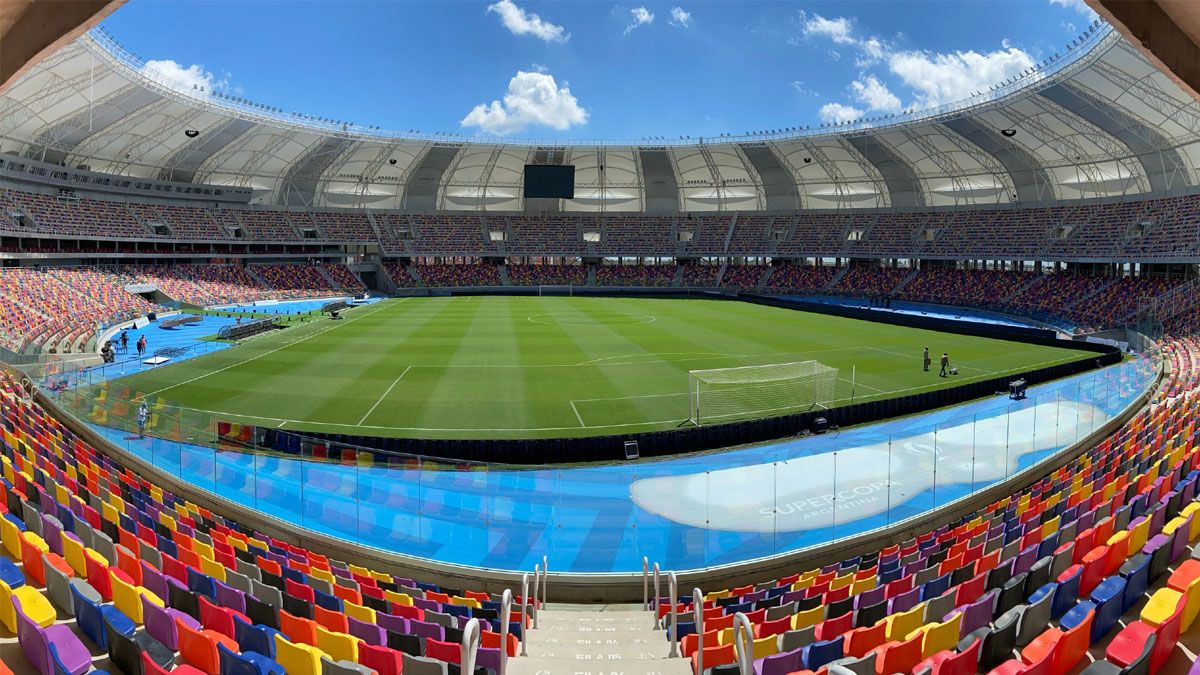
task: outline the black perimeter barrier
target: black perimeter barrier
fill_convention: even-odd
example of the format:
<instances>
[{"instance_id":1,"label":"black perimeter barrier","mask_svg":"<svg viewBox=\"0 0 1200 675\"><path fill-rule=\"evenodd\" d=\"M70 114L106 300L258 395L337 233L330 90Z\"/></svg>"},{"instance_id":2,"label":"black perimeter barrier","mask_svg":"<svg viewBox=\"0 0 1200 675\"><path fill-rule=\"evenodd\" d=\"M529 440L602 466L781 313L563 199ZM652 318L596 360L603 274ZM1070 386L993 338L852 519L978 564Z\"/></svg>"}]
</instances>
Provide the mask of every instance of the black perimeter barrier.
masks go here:
<instances>
[{"instance_id":1,"label":"black perimeter barrier","mask_svg":"<svg viewBox=\"0 0 1200 675\"><path fill-rule=\"evenodd\" d=\"M191 315L164 320L158 324L160 329L170 329L189 324L201 322L204 317L197 315Z\"/></svg>"},{"instance_id":2,"label":"black perimeter barrier","mask_svg":"<svg viewBox=\"0 0 1200 675\"><path fill-rule=\"evenodd\" d=\"M274 328L277 320L276 318L265 318L263 319L249 321L238 324L223 327L218 332L218 338L230 340L239 340Z\"/></svg>"},{"instance_id":3,"label":"black perimeter barrier","mask_svg":"<svg viewBox=\"0 0 1200 675\"><path fill-rule=\"evenodd\" d=\"M347 302L343 300L338 300L326 303L321 308L321 312L325 313L342 310L350 307L351 305Z\"/></svg>"},{"instance_id":4,"label":"black perimeter barrier","mask_svg":"<svg viewBox=\"0 0 1200 675\"><path fill-rule=\"evenodd\" d=\"M405 460L400 455L420 455L451 460L523 465L625 461L625 441L636 441L641 457L659 457L764 442L817 431L817 418L824 418L826 425L844 427L903 416L1007 392L1010 381L1023 379L1031 386L1121 362L1123 356L1119 348L1111 345L1058 339L1054 330L996 325L889 312L751 294L734 297L717 294L703 294L709 297L735 299L771 306L960 334L1095 352L1097 356L939 390L809 412L745 421L643 433L584 437L532 439L471 439L465 440L397 438L313 432L297 433L259 426L254 436L263 447L283 452L300 453L305 440L380 450L374 459L381 464ZM671 297L699 295L648 291L646 297Z\"/></svg>"}]
</instances>

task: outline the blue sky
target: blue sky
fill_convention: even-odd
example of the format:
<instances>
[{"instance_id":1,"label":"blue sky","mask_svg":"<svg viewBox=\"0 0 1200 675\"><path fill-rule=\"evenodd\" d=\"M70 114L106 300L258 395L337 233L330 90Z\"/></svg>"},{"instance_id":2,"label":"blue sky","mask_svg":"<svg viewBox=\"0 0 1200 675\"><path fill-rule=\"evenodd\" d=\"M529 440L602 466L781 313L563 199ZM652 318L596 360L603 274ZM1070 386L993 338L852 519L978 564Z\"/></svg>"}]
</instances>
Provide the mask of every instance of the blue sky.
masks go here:
<instances>
[{"instance_id":1,"label":"blue sky","mask_svg":"<svg viewBox=\"0 0 1200 675\"><path fill-rule=\"evenodd\" d=\"M835 122L951 102L1019 73L1059 50L1096 18L1081 0L796 2L537 2L530 0L399 2L360 0L318 1L132 0L103 23L112 36L155 69L183 81L280 108L384 129L498 135L516 138L623 139L696 137Z\"/></svg>"}]
</instances>

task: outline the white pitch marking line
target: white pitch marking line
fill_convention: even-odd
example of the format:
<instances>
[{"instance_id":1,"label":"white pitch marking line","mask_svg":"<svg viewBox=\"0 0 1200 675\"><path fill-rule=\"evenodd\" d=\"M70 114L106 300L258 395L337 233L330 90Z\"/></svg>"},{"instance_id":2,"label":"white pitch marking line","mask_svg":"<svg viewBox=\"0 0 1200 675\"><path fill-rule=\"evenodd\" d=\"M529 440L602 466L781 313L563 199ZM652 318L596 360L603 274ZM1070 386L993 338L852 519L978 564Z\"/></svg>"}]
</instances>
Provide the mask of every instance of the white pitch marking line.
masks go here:
<instances>
[{"instance_id":1,"label":"white pitch marking line","mask_svg":"<svg viewBox=\"0 0 1200 675\"><path fill-rule=\"evenodd\" d=\"M581 428L587 428L587 425L583 421L581 416L575 404L574 400L570 401L570 405L579 423Z\"/></svg>"},{"instance_id":2,"label":"white pitch marking line","mask_svg":"<svg viewBox=\"0 0 1200 675\"><path fill-rule=\"evenodd\" d=\"M310 334L276 348L222 368L210 371L201 375L143 395L143 399L206 378L210 376L245 364L295 345L339 327L374 314L386 308L406 301L411 298L405 298L393 304L381 303L381 307L369 313L361 314L330 327Z\"/></svg>"},{"instance_id":3,"label":"white pitch marking line","mask_svg":"<svg viewBox=\"0 0 1200 675\"><path fill-rule=\"evenodd\" d=\"M276 428L281 428L289 422L286 420L285 420L279 423Z\"/></svg>"},{"instance_id":4,"label":"white pitch marking line","mask_svg":"<svg viewBox=\"0 0 1200 675\"><path fill-rule=\"evenodd\" d=\"M365 421L391 392L401 379L411 370L412 366L410 365L405 368L403 372L399 375L378 399L375 403L363 416L357 424L362 425Z\"/></svg>"}]
</instances>

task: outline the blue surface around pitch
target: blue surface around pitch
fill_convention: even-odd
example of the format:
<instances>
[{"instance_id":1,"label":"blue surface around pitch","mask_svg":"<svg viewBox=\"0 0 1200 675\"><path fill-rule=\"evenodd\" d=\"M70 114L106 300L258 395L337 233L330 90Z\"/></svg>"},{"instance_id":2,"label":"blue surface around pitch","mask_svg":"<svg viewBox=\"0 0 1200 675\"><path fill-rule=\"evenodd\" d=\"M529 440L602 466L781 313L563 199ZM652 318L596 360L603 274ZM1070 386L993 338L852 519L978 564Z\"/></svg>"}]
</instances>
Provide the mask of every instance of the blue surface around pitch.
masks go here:
<instances>
[{"instance_id":1,"label":"blue surface around pitch","mask_svg":"<svg viewBox=\"0 0 1200 675\"><path fill-rule=\"evenodd\" d=\"M305 528L388 551L454 564L504 570L529 570L546 554L552 570L575 572L640 572L643 555L667 569L686 570L734 563L793 551L891 525L963 497L1049 457L1094 430L1137 398L1155 376L1145 360L1128 360L1119 365L1031 388L1027 400L1014 402L1000 395L956 407L822 435L709 454L606 465L533 468L414 460L398 467L364 466L213 450L214 437L136 439L125 431L92 425L111 441L178 478L224 498ZM235 320L207 315L199 324L161 330L156 323L130 333L131 347L144 332L152 348L173 347L185 350L176 360L231 345L198 340ZM71 375L70 385L102 381L150 367L123 356L119 363Z\"/></svg>"},{"instance_id":2,"label":"blue surface around pitch","mask_svg":"<svg viewBox=\"0 0 1200 675\"><path fill-rule=\"evenodd\" d=\"M213 438L194 438L187 442L133 438L127 432L96 426L113 442L194 486L302 527L381 549L447 563L495 569L528 570L546 554L554 570L576 572L639 572L643 555L667 569L686 570L733 563L796 550L894 524L970 494L1050 456L1098 427L1136 398L1153 377L1139 362L1130 362L1030 389L1027 401L1014 402L999 396L958 407L823 435L712 454L600 466L531 468L423 462L397 467L361 466L212 450Z\"/></svg>"}]
</instances>

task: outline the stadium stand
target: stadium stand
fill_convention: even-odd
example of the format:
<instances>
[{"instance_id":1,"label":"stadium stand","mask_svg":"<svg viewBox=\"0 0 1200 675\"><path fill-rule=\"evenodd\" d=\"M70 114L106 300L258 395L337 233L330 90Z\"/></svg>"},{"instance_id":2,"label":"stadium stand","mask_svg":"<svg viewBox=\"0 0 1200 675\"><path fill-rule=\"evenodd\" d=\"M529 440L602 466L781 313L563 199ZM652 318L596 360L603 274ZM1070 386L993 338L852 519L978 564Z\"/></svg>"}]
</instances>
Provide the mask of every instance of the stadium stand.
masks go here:
<instances>
[{"instance_id":1,"label":"stadium stand","mask_svg":"<svg viewBox=\"0 0 1200 675\"><path fill-rule=\"evenodd\" d=\"M633 286L648 287L668 287L673 284L677 269L675 265L599 265L595 267L595 281L597 286L604 287L629 287Z\"/></svg>"},{"instance_id":2,"label":"stadium stand","mask_svg":"<svg viewBox=\"0 0 1200 675\"><path fill-rule=\"evenodd\" d=\"M0 296L4 312L0 319L0 329L5 335L4 342L17 352L30 346L49 353L67 354L81 352L99 328L147 314L159 308L140 297L125 292L117 274L90 268L51 268L41 272L26 268L0 268Z\"/></svg>"},{"instance_id":3,"label":"stadium stand","mask_svg":"<svg viewBox=\"0 0 1200 675\"><path fill-rule=\"evenodd\" d=\"M322 273L321 268L315 265L281 263L279 264L253 264L249 266L251 273L259 276L271 288L289 297L318 297L336 292L338 288Z\"/></svg>"},{"instance_id":4,"label":"stadium stand","mask_svg":"<svg viewBox=\"0 0 1200 675\"><path fill-rule=\"evenodd\" d=\"M819 292L827 289L834 277L841 268L824 265L819 266L801 265L782 265L774 268L764 290L777 293L799 293Z\"/></svg>"},{"instance_id":5,"label":"stadium stand","mask_svg":"<svg viewBox=\"0 0 1200 675\"><path fill-rule=\"evenodd\" d=\"M588 275L587 267L583 265L546 265L524 264L508 264L506 270L511 285L520 286L554 285L563 286L581 286L586 284Z\"/></svg>"},{"instance_id":6,"label":"stadium stand","mask_svg":"<svg viewBox=\"0 0 1200 675\"><path fill-rule=\"evenodd\" d=\"M170 266L126 266L122 271L138 283L153 284L166 295L176 300L200 306L249 303L259 300L276 298L277 294L257 281L241 265L202 265L181 264Z\"/></svg>"},{"instance_id":7,"label":"stadium stand","mask_svg":"<svg viewBox=\"0 0 1200 675\"><path fill-rule=\"evenodd\" d=\"M744 290L751 290L756 288L768 268L764 266L740 265L731 265L726 268L725 274L721 281L723 287L736 288Z\"/></svg>"},{"instance_id":8,"label":"stadium stand","mask_svg":"<svg viewBox=\"0 0 1200 675\"><path fill-rule=\"evenodd\" d=\"M476 263L470 264L427 265L419 265L415 266L416 275L429 287L459 287L482 286L497 286L501 284L499 266Z\"/></svg>"},{"instance_id":9,"label":"stadium stand","mask_svg":"<svg viewBox=\"0 0 1200 675\"><path fill-rule=\"evenodd\" d=\"M285 672L292 673L353 672L356 664L378 673L418 672L431 666L444 673L460 659L456 642L468 622L477 620L484 632L477 663L498 673L502 656L515 657L530 619L521 612L522 597L503 628L501 596L440 586L338 561L250 529L161 489L97 450L24 397L11 373L0 372L0 414L4 441L0 449L4 481L0 485L0 632L19 633L19 647L6 644L4 664L19 669L16 648L39 674L53 675L56 661L69 673L91 671L93 652L106 654L109 662L124 673L165 671L174 663L178 672Z\"/></svg>"}]
</instances>

